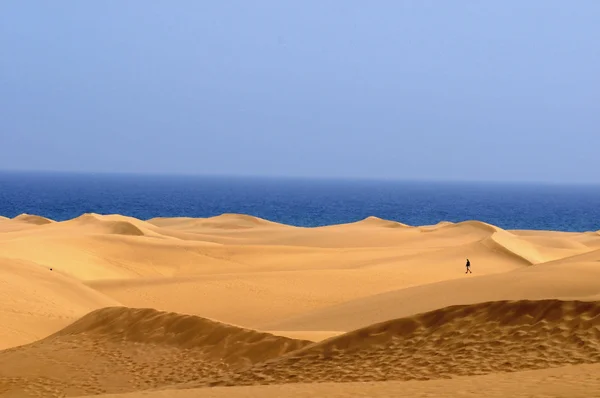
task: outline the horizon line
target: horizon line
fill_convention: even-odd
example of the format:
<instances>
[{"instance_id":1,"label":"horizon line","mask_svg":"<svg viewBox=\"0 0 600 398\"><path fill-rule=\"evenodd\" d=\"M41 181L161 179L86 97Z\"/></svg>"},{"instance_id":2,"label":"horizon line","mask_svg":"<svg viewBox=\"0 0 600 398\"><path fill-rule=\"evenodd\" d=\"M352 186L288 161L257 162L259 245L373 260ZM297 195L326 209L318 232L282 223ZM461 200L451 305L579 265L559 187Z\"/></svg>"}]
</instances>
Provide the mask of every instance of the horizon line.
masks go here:
<instances>
[{"instance_id":1,"label":"horizon line","mask_svg":"<svg viewBox=\"0 0 600 398\"><path fill-rule=\"evenodd\" d=\"M600 186L600 181L562 181L540 180L494 180L450 178L445 179L430 177L415 178L401 177L375 177L341 176L274 175L262 174L205 173L167 172L152 171L148 172L120 171L100 171L88 170L84 171L72 170L46 170L24 169L0 169L0 174L51 174L74 175L90 175L144 177L185 177L206 178L263 179L280 180L284 179L293 180L338 181L408 183L438 183L508 185L508 184L521 185L590 186Z\"/></svg>"}]
</instances>

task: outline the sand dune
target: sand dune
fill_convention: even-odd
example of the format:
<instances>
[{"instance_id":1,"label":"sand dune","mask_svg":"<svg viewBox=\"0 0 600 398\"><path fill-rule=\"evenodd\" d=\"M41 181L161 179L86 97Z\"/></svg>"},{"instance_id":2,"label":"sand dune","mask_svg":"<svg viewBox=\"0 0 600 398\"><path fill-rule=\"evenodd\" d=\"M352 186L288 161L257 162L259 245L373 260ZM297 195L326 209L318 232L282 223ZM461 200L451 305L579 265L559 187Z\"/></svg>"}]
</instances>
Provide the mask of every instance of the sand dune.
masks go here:
<instances>
[{"instance_id":1,"label":"sand dune","mask_svg":"<svg viewBox=\"0 0 600 398\"><path fill-rule=\"evenodd\" d=\"M118 307L101 309L91 313L64 329L40 341L0 352L0 393L8 394L46 397L71 396L112 392L116 393L155 388L188 381L194 381L213 378L252 364L282 355L310 344L308 341L294 340L239 328L196 317L169 313L163 313L150 309L133 309Z\"/></svg>"},{"instance_id":2,"label":"sand dune","mask_svg":"<svg viewBox=\"0 0 600 398\"><path fill-rule=\"evenodd\" d=\"M444 222L428 226L413 226L373 217L347 224L308 228L284 225L251 216L228 214L206 218L156 218L145 221L126 216L89 213L63 222L26 214L10 219L0 219L0 349L14 347L0 352L0 394L51 396L129 392L151 388L199 387L209 384L239 384L341 381L456 377L474 371L489 373L544 368L572 364L597 362L598 327L595 301L600 301L600 234L596 232L510 231L480 221ZM473 274L464 275L465 258L471 259ZM355 391L352 387L339 387L343 393Z\"/></svg>"},{"instance_id":3,"label":"sand dune","mask_svg":"<svg viewBox=\"0 0 600 398\"><path fill-rule=\"evenodd\" d=\"M92 335L111 341L174 346L183 349L197 348L208 358L226 363L231 366L241 366L255 363L280 356L288 352L296 350L312 343L308 341L296 340L241 328L194 316L162 312L151 309L133 309L125 307L112 307L96 310L48 338L53 339L67 336L71 337L81 335L88 337Z\"/></svg>"},{"instance_id":4,"label":"sand dune","mask_svg":"<svg viewBox=\"0 0 600 398\"><path fill-rule=\"evenodd\" d=\"M442 379L458 376L520 371L600 362L600 303L548 300L539 301L496 302L446 308L408 318L394 320L374 325L317 343L290 339L239 328L192 316L164 313L149 309L109 308L94 311L68 327L36 343L0 352L1 385L6 393L21 393L33 396L54 396L125 392L156 388L178 389L220 385L231 386L269 384Z\"/></svg>"}]
</instances>

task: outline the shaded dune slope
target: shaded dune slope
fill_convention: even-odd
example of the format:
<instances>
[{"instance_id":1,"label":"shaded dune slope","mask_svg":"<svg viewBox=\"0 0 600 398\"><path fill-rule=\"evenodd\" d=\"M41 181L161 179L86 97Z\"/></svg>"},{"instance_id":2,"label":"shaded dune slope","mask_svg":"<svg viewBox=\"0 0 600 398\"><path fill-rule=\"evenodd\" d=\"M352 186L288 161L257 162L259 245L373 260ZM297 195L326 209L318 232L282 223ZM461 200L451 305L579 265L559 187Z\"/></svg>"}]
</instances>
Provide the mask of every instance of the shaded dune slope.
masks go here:
<instances>
[{"instance_id":1,"label":"shaded dune slope","mask_svg":"<svg viewBox=\"0 0 600 398\"><path fill-rule=\"evenodd\" d=\"M465 306L453 306L407 318L398 319L377 324L317 343L281 357L206 383L210 385L240 385L294 383L299 382L415 380L422 380L498 372L507 372L563 366L567 364L600 363L600 302L546 300L536 301L491 302Z\"/></svg>"},{"instance_id":2,"label":"shaded dune slope","mask_svg":"<svg viewBox=\"0 0 600 398\"><path fill-rule=\"evenodd\" d=\"M490 237L483 239L481 242L484 246L494 251L504 253L514 257L519 261L526 263L530 265L543 261L542 256L537 251L537 250L527 243L505 231L493 233Z\"/></svg>"}]
</instances>

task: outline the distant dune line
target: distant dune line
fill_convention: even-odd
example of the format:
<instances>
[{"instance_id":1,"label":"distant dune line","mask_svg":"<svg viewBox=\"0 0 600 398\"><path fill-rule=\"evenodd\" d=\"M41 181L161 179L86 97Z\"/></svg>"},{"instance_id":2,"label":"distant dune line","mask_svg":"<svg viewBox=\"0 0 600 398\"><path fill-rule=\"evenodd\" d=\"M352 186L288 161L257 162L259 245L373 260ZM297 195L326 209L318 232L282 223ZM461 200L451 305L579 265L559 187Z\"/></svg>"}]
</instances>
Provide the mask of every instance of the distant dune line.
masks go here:
<instances>
[{"instance_id":1,"label":"distant dune line","mask_svg":"<svg viewBox=\"0 0 600 398\"><path fill-rule=\"evenodd\" d=\"M70 219L60 221L56 221L46 217L37 215L23 213L11 219L11 218L0 215L0 220L12 220L31 223L41 225L56 222L66 222L83 218L100 217L112 217L117 216L147 222L157 226L167 227L170 225L184 223L186 222L191 224L199 223L207 227L212 226L218 228L228 229L227 226L249 227L258 226L283 226L307 229L317 229L330 226L337 226L352 225L370 227L401 228L423 228L427 230L432 230L444 227L459 226L466 223L473 223L481 225L482 229L487 227L491 231L499 230L500 228L484 222L473 220L464 220L455 222L451 222L446 220L440 220L436 225L411 225L395 220L384 219L373 215L354 221L310 227L303 227L290 224L286 224L247 214L237 213L223 213L215 216L201 217L162 216L145 219L138 219L134 217L121 215L112 213L103 214L95 213L83 213Z\"/></svg>"}]
</instances>

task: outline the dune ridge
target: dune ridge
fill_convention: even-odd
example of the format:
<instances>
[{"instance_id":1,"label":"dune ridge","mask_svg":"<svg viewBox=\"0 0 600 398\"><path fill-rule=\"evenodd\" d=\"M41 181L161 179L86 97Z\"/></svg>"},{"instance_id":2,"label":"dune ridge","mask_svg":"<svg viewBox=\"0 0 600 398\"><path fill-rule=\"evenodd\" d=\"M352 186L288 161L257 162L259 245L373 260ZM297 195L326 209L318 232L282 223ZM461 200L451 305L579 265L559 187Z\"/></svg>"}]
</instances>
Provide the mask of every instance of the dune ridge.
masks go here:
<instances>
[{"instance_id":1,"label":"dune ridge","mask_svg":"<svg viewBox=\"0 0 600 398\"><path fill-rule=\"evenodd\" d=\"M454 225L454 223L449 221L440 221L437 223L432 225L428 225L418 226L417 228L422 232L431 232L443 227Z\"/></svg>"},{"instance_id":2,"label":"dune ridge","mask_svg":"<svg viewBox=\"0 0 600 398\"><path fill-rule=\"evenodd\" d=\"M517 236L503 229L484 222L472 220L455 223L440 223L428 232L434 231L460 229L468 228L473 230L480 231L485 235L480 242L494 251L501 251L517 258L517 259L529 264L534 264L545 261L543 256L529 243L521 239Z\"/></svg>"},{"instance_id":3,"label":"dune ridge","mask_svg":"<svg viewBox=\"0 0 600 398\"><path fill-rule=\"evenodd\" d=\"M374 216L369 216L354 223L346 224L349 225L363 227L370 227L393 228L413 228L406 224L399 222L395 221L387 220Z\"/></svg>"},{"instance_id":4,"label":"dune ridge","mask_svg":"<svg viewBox=\"0 0 600 398\"><path fill-rule=\"evenodd\" d=\"M309 341L297 340L242 328L195 316L164 312L153 309L138 309L123 307L110 307L96 310L48 338L51 339L60 337L82 335L89 336L94 335L110 341L163 345L169 345L184 349L199 348L208 356L233 365L239 365L240 361L244 363L256 363L295 350L312 343Z\"/></svg>"},{"instance_id":5,"label":"dune ridge","mask_svg":"<svg viewBox=\"0 0 600 398\"><path fill-rule=\"evenodd\" d=\"M94 227L97 228L99 232L103 232L109 234L115 234L137 236L141 236L145 235L141 228L140 228L129 221L120 219L116 220L112 220L108 217L90 213L88 213L71 220L62 223L74 226Z\"/></svg>"},{"instance_id":6,"label":"dune ridge","mask_svg":"<svg viewBox=\"0 0 600 398\"><path fill-rule=\"evenodd\" d=\"M147 222L160 227L196 228L201 227L227 230L248 229L259 227L276 227L289 226L264 219L259 217L242 214L232 213L222 213L224 214L206 218L191 218L187 217L171 218L166 218L160 217L147 220Z\"/></svg>"},{"instance_id":7,"label":"dune ridge","mask_svg":"<svg viewBox=\"0 0 600 398\"><path fill-rule=\"evenodd\" d=\"M489 237L482 240L483 244L495 251L501 251L510 255L527 264L532 265L543 261L543 259L535 249L525 242L519 240L519 238L505 231L496 231Z\"/></svg>"},{"instance_id":8,"label":"dune ridge","mask_svg":"<svg viewBox=\"0 0 600 398\"><path fill-rule=\"evenodd\" d=\"M483 231L489 233L495 233L501 231L505 231L501 228L488 223L476 220L465 220L467 221L456 222L458 223L445 222L441 222L439 225L441 229L458 229L466 227Z\"/></svg>"}]
</instances>

